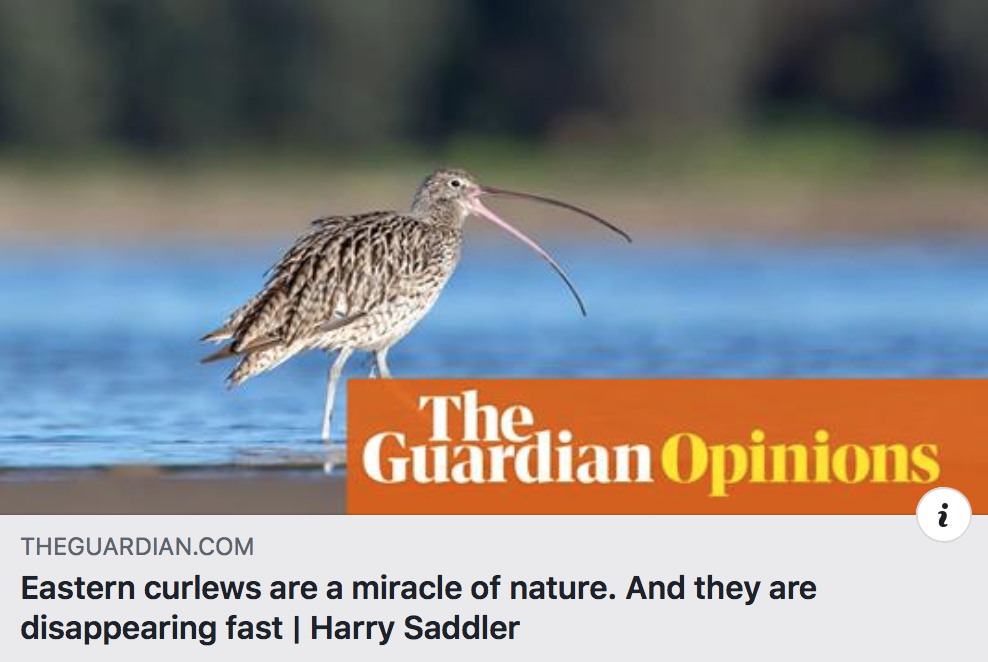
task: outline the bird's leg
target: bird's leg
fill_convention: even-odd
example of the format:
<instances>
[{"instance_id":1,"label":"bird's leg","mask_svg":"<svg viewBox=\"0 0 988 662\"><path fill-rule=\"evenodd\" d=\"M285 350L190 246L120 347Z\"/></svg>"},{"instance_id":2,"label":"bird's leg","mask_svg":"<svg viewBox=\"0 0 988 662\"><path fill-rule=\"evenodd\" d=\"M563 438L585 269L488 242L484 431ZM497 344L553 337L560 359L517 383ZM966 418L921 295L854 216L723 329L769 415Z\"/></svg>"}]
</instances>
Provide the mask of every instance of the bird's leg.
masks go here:
<instances>
[{"instance_id":1,"label":"bird's leg","mask_svg":"<svg viewBox=\"0 0 988 662\"><path fill-rule=\"evenodd\" d=\"M377 369L377 372L380 378L388 379L392 378L387 363L387 354L390 347L386 347L375 352L375 357Z\"/></svg>"},{"instance_id":2,"label":"bird's leg","mask_svg":"<svg viewBox=\"0 0 988 662\"><path fill-rule=\"evenodd\" d=\"M332 363L329 371L323 420L322 437L324 444L328 446L331 441L330 435L335 396L339 381L345 364L352 352L352 350L344 348L340 350ZM332 469L332 464L327 456L326 468L327 472Z\"/></svg>"}]
</instances>

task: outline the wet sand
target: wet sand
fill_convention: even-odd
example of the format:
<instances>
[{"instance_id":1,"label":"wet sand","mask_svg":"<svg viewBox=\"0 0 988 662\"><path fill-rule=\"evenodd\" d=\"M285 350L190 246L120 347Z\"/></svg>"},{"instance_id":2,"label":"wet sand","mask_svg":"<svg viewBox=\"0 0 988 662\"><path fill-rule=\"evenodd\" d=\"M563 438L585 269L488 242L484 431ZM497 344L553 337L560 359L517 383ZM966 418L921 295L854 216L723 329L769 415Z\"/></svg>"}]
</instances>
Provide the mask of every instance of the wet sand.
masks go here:
<instances>
[{"instance_id":1,"label":"wet sand","mask_svg":"<svg viewBox=\"0 0 988 662\"><path fill-rule=\"evenodd\" d=\"M345 477L342 473L326 477L320 469L267 469L214 468L173 470L148 467L130 467L101 470L0 470L0 515L97 514L189 514L257 515L272 514L343 514L345 510Z\"/></svg>"}]
</instances>

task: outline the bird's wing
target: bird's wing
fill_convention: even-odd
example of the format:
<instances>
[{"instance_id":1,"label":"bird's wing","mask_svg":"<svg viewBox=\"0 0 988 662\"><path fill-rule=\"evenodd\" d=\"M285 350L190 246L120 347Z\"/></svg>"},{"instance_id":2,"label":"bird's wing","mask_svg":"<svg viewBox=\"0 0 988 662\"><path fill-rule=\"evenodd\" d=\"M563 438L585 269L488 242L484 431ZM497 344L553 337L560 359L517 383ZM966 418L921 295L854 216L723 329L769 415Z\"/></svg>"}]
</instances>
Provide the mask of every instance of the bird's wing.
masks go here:
<instances>
[{"instance_id":1,"label":"bird's wing","mask_svg":"<svg viewBox=\"0 0 988 662\"><path fill-rule=\"evenodd\" d=\"M279 345L288 345L315 334L325 333L360 319L401 291L403 277L424 263L417 253L423 251L422 242L414 240L419 222L393 212L378 212L356 216L324 218L314 222L312 230L301 237L270 270L265 288L232 315L224 326L206 339L231 339L229 354L244 354Z\"/></svg>"}]
</instances>

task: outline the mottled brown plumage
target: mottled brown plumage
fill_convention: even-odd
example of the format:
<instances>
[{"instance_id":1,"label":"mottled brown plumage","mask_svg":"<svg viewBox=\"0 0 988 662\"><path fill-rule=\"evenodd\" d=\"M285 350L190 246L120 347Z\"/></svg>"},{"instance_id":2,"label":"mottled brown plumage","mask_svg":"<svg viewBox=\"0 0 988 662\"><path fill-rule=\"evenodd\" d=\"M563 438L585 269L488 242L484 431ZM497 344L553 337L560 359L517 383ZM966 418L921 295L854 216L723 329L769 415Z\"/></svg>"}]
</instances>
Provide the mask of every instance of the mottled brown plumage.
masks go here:
<instances>
[{"instance_id":1,"label":"mottled brown plumage","mask_svg":"<svg viewBox=\"0 0 988 662\"><path fill-rule=\"evenodd\" d=\"M461 170L441 170L428 177L418 190L409 213L386 211L318 219L271 269L263 289L229 316L222 327L206 335L202 340L228 343L202 361L206 362L235 357L240 359L228 380L233 386L278 365L303 350L318 349L339 352L330 372L322 436L327 440L336 385L345 362L354 350L375 351L378 375L389 377L386 359L389 348L405 336L432 307L459 261L465 220L471 215L484 216L525 242L551 264L571 288L582 310L582 302L561 268L540 247L481 204L480 197L521 197L557 205L586 215L627 237L622 231L589 212L555 200L480 186L472 176Z\"/></svg>"},{"instance_id":2,"label":"mottled brown plumage","mask_svg":"<svg viewBox=\"0 0 988 662\"><path fill-rule=\"evenodd\" d=\"M319 219L310 232L300 238L272 269L264 289L232 315L221 331L211 334L209 340L230 339L230 344L221 351L244 356L229 378L234 385L276 366L299 351L310 349L338 350L344 348L373 351L383 350L401 338L429 310L458 261L463 228L453 225L439 224L396 212L377 212L363 215ZM393 255L403 255L401 260L387 259Z\"/></svg>"}]
</instances>

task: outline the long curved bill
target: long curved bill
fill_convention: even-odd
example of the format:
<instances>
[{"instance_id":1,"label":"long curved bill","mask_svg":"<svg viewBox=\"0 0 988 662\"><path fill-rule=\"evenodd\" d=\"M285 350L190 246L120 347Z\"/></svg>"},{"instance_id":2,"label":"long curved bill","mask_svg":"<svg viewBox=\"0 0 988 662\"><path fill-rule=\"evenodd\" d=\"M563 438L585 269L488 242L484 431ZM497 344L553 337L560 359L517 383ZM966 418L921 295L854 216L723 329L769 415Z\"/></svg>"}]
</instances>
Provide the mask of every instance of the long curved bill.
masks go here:
<instances>
[{"instance_id":1,"label":"long curved bill","mask_svg":"<svg viewBox=\"0 0 988 662\"><path fill-rule=\"evenodd\" d=\"M470 210L477 215L485 218L517 238L528 246L541 257L552 266L565 283L573 295L583 316L587 315L586 307L574 285L562 267L553 259L549 253L533 240L500 217L488 208L477 198L473 198L470 203Z\"/></svg>"},{"instance_id":2,"label":"long curved bill","mask_svg":"<svg viewBox=\"0 0 988 662\"><path fill-rule=\"evenodd\" d=\"M548 204L570 210L592 219L619 234L630 242L631 238L628 234L602 218L588 211L567 203L537 195L504 190L490 187L481 187L478 194L472 198L469 204L472 212L477 215L487 219L524 243L549 264L563 280L573 295L583 316L588 315L585 306L576 288L564 270L540 245L485 206L479 199L481 195L493 197L524 199Z\"/></svg>"},{"instance_id":3,"label":"long curved bill","mask_svg":"<svg viewBox=\"0 0 988 662\"><path fill-rule=\"evenodd\" d=\"M631 236L623 230L605 219L587 210L566 202L539 195L484 186L480 188L480 194L491 197L510 198L533 201L558 207L571 211L586 217L600 224L621 236L628 242L632 242Z\"/></svg>"},{"instance_id":4,"label":"long curved bill","mask_svg":"<svg viewBox=\"0 0 988 662\"><path fill-rule=\"evenodd\" d=\"M574 285L564 270L541 246L486 207L480 200L480 196L521 199L547 204L569 210L591 219L618 234L630 243L632 239L627 233L610 222L595 214L572 204L538 195L513 191L486 186L482 186L470 202L470 208L472 212L492 222L517 238L524 243L547 262L563 280L573 295L583 316L587 315L586 307Z\"/></svg>"}]
</instances>

